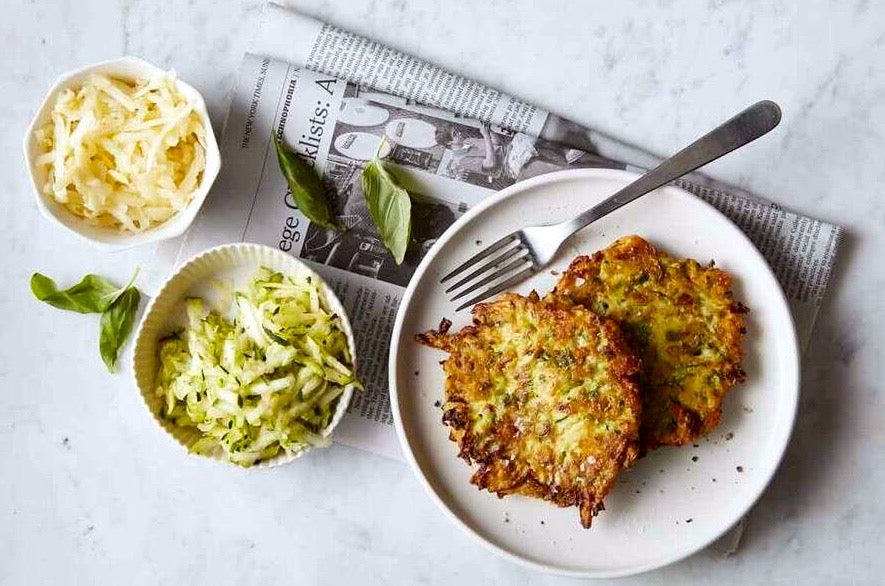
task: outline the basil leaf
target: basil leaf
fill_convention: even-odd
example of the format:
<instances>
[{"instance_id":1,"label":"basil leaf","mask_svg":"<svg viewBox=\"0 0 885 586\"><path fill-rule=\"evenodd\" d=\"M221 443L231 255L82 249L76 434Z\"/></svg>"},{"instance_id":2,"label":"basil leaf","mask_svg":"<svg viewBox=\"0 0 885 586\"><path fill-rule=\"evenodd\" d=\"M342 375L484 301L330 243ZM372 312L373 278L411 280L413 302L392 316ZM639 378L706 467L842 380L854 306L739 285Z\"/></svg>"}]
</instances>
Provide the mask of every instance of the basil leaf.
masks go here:
<instances>
[{"instance_id":1,"label":"basil leaf","mask_svg":"<svg viewBox=\"0 0 885 586\"><path fill-rule=\"evenodd\" d=\"M363 170L361 179L363 193L371 216L385 245L392 254L397 264L402 264L410 240L411 232L411 201L408 193L385 168L376 151L375 158L367 164Z\"/></svg>"},{"instance_id":2,"label":"basil leaf","mask_svg":"<svg viewBox=\"0 0 885 586\"><path fill-rule=\"evenodd\" d=\"M325 188L317 172L296 153L288 149L274 131L273 138L280 168L287 181L288 186L299 210L312 222L326 228L339 231L343 228L333 220L326 195Z\"/></svg>"},{"instance_id":3,"label":"basil leaf","mask_svg":"<svg viewBox=\"0 0 885 586\"><path fill-rule=\"evenodd\" d=\"M135 288L130 286L102 313L100 323L100 334L99 347L101 356L109 371L113 372L121 349L131 331L138 310L140 299L140 292Z\"/></svg>"},{"instance_id":4,"label":"basil leaf","mask_svg":"<svg viewBox=\"0 0 885 586\"><path fill-rule=\"evenodd\" d=\"M58 290L56 283L50 278L38 273L33 273L30 283L31 291L38 300L43 301L59 309L83 313L100 313L106 310L123 292L125 288L119 288L102 277L92 274L87 275L77 284L63 291Z\"/></svg>"}]
</instances>

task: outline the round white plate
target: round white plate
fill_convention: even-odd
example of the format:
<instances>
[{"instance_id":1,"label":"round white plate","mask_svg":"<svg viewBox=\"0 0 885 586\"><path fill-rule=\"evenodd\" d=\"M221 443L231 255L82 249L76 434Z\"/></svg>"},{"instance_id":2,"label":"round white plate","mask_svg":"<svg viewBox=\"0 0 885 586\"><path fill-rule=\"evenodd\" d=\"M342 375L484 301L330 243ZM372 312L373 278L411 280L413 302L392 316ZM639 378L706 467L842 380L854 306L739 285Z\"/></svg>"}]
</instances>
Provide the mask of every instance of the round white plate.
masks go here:
<instances>
[{"instance_id":1,"label":"round white plate","mask_svg":"<svg viewBox=\"0 0 885 586\"><path fill-rule=\"evenodd\" d=\"M352 126L363 127L369 127L379 125L387 121L389 117L389 112L384 108L371 104L360 98L344 98L341 104L341 108L339 114L339 121Z\"/></svg>"},{"instance_id":2,"label":"round white plate","mask_svg":"<svg viewBox=\"0 0 885 586\"><path fill-rule=\"evenodd\" d=\"M797 405L799 378L797 343L792 319L781 288L760 253L734 224L711 206L681 189L667 186L632 203L588 227L568 242L552 266L516 287L517 292L549 291L573 257L601 249L623 235L639 234L667 253L706 262L712 259L734 277L735 296L751 308L744 346L748 379L725 397L721 426L695 446L659 449L637 462L633 469L623 473L590 530L580 527L577 508L558 508L544 501L518 496L499 498L468 483L473 469L456 456L456 445L448 440L448 428L441 423L443 393L442 352L414 343L414 334L437 327L442 317L452 318L454 331L470 322L468 311L456 313L439 283L440 277L487 244L523 226L565 220L594 205L636 177L633 173L608 170L576 170L540 176L505 189L465 214L427 254L403 296L395 324L389 365L392 402L398 434L407 459L435 502L463 529L502 556L538 569L577 576L610 577L643 572L677 561L708 545L740 519L761 494L778 465L790 436Z\"/></svg>"},{"instance_id":3,"label":"round white plate","mask_svg":"<svg viewBox=\"0 0 885 586\"><path fill-rule=\"evenodd\" d=\"M385 128L385 133L393 142L409 147L419 149L425 149L434 147L437 143L435 137L436 127L432 124L420 119L404 118L400 118L389 121Z\"/></svg>"},{"instance_id":4,"label":"round white plate","mask_svg":"<svg viewBox=\"0 0 885 586\"><path fill-rule=\"evenodd\" d=\"M334 144L339 153L352 159L370 161L379 149L379 144L381 140L380 136L374 134L363 132L348 132L340 135L335 139ZM391 145L386 141L381 147L378 153L379 158L384 158L391 150Z\"/></svg>"}]
</instances>

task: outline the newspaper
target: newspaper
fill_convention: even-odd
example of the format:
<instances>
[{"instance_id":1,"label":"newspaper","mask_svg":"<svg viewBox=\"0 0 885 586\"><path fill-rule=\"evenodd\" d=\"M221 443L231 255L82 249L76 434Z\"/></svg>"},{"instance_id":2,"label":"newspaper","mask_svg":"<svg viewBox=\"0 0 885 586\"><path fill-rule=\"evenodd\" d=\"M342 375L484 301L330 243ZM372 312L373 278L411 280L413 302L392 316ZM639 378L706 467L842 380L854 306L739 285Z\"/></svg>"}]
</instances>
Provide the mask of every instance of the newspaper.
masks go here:
<instances>
[{"instance_id":1,"label":"newspaper","mask_svg":"<svg viewBox=\"0 0 885 586\"><path fill-rule=\"evenodd\" d=\"M387 360L393 320L402 294L418 263L436 239L467 209L496 191L529 177L562 169L589 167L641 170L654 166L659 159L641 150L379 44L270 3L266 8L252 53L245 56L238 75L221 144L224 166L210 198L177 254L179 261L216 244L246 240L273 246L303 259L332 284L352 319L366 392L357 394L335 436L339 442L398 458L387 385ZM807 342L829 279L841 228L788 211L743 192L694 174L676 183L713 204L744 230L770 263L787 294L803 347ZM401 171L400 175L413 197L413 238L416 242L401 265L396 265L375 231L361 192L360 173L384 137L388 137L383 155ZM334 211L347 232L332 232L311 224L298 210L279 171L270 136L275 132L323 176Z\"/></svg>"}]
</instances>

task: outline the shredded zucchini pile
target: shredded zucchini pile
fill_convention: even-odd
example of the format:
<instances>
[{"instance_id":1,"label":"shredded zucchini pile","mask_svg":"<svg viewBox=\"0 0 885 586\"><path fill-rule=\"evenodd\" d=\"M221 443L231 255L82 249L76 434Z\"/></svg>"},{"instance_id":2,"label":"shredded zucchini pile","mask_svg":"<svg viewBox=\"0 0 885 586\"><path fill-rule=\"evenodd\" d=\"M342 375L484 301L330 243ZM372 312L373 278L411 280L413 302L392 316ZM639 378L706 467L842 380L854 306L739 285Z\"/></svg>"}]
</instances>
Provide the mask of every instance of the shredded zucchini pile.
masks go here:
<instances>
[{"instance_id":1,"label":"shredded zucchini pile","mask_svg":"<svg viewBox=\"0 0 885 586\"><path fill-rule=\"evenodd\" d=\"M201 298L187 299L187 327L160 342L159 351L160 364L155 392L164 400L163 417L177 425L197 428L204 436L191 446L193 453L212 454L220 447L231 462L245 467L273 457L282 452L297 453L313 446L328 446L331 440L322 433L331 421L340 398L347 385L359 385L352 368L353 361L339 317L323 306L317 286L308 275L300 280L262 267L248 290L234 293L232 322L216 311L206 309Z\"/></svg>"}]
</instances>

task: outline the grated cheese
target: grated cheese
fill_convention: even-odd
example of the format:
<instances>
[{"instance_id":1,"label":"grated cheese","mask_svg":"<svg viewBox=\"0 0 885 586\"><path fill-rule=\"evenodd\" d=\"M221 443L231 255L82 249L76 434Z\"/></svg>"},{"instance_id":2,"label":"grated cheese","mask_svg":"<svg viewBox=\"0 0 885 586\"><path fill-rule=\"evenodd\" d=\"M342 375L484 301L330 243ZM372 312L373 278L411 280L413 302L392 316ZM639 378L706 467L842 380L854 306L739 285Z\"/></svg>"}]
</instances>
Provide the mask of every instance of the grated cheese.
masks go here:
<instances>
[{"instance_id":1,"label":"grated cheese","mask_svg":"<svg viewBox=\"0 0 885 586\"><path fill-rule=\"evenodd\" d=\"M191 102L177 89L175 74L170 72L134 83L101 75L93 75L77 90L68 89L61 93L52 110L52 121L39 130L38 137L45 149L36 162L49 168L43 192L92 225L134 232L139 232L166 221L187 206L200 183L205 166L205 128Z\"/></svg>"}]
</instances>

